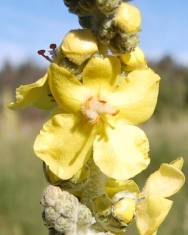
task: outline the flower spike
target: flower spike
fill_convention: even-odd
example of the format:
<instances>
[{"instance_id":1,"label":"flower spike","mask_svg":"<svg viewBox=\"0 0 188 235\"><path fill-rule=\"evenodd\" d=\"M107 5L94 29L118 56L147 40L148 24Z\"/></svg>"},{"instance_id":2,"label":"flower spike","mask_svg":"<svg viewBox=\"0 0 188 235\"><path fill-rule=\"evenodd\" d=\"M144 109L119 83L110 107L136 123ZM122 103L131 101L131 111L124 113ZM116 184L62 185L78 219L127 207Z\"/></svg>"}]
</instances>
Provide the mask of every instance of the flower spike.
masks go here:
<instances>
[{"instance_id":1,"label":"flower spike","mask_svg":"<svg viewBox=\"0 0 188 235\"><path fill-rule=\"evenodd\" d=\"M52 42L47 50L43 49L39 50L38 54L50 62L49 68L42 78L31 84L20 86L16 91L16 100L10 104L9 108L16 109L31 106L39 108L52 110L50 118L44 125L37 137L34 144L34 152L43 162L45 176L49 183L59 187L49 186L45 192L41 203L44 208L43 217L51 235L89 235L93 234L104 235L125 234L129 225L135 220L140 235L155 235L171 208L173 203L169 198L180 190L186 180L182 170L184 159L180 158L168 164L162 164L158 170L149 176L142 191L132 179L146 169L150 163L150 146L147 136L138 125L148 120L154 112L158 98L160 78L147 64L143 51L138 46L142 20L140 10L125 0L64 0L65 5L69 8L69 11L77 15L82 28L70 30L65 36L59 46Z\"/></svg>"}]
</instances>

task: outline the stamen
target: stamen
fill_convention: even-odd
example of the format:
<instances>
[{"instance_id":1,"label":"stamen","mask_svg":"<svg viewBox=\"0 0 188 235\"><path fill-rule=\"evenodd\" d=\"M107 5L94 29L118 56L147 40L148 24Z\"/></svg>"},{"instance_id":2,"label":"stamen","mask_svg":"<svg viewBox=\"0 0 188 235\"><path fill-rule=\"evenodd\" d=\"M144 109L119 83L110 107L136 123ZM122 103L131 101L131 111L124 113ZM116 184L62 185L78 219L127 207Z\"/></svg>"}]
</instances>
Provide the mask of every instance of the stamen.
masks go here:
<instances>
[{"instance_id":1,"label":"stamen","mask_svg":"<svg viewBox=\"0 0 188 235\"><path fill-rule=\"evenodd\" d=\"M55 56L56 58L57 52L56 54L57 50L57 45L54 43L53 43L49 45L50 50L48 51L54 61Z\"/></svg>"},{"instance_id":2,"label":"stamen","mask_svg":"<svg viewBox=\"0 0 188 235\"><path fill-rule=\"evenodd\" d=\"M108 103L104 100L100 100L99 98L99 102L103 103L104 104Z\"/></svg>"},{"instance_id":3,"label":"stamen","mask_svg":"<svg viewBox=\"0 0 188 235\"><path fill-rule=\"evenodd\" d=\"M116 110L116 112L115 110L113 114L112 112L112 116L116 116L119 112L119 110Z\"/></svg>"},{"instance_id":4,"label":"stamen","mask_svg":"<svg viewBox=\"0 0 188 235\"><path fill-rule=\"evenodd\" d=\"M51 63L54 61L48 56L46 55L45 54L46 51L43 49L41 50L40 50L36 53L39 53L37 54L43 57Z\"/></svg>"}]
</instances>

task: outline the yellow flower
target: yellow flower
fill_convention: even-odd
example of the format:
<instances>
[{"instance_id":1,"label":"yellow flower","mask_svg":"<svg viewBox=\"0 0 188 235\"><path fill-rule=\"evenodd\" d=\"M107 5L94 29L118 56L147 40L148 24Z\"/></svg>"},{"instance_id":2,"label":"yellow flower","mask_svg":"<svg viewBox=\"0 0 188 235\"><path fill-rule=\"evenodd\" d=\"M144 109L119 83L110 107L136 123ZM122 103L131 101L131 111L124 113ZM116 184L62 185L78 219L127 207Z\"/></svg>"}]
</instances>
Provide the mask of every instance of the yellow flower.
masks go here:
<instances>
[{"instance_id":1,"label":"yellow flower","mask_svg":"<svg viewBox=\"0 0 188 235\"><path fill-rule=\"evenodd\" d=\"M183 165L183 160L184 159L180 158L168 164L162 164L157 171L150 175L146 183L142 192L140 193L135 185L134 181L129 181L128 183L109 180L111 181L107 183L106 190L107 194L111 197L114 204L113 208L114 212L113 213L116 218L121 221L125 223L130 223L134 215L135 216L137 227L139 231L140 235L152 235L156 234L159 227L166 217L170 210L172 206L173 202L167 198L173 195L179 191L183 185L185 181L185 177L181 170ZM119 204L122 204L120 209Z\"/></svg>"},{"instance_id":2,"label":"yellow flower","mask_svg":"<svg viewBox=\"0 0 188 235\"><path fill-rule=\"evenodd\" d=\"M120 56L121 61L126 65L125 70L129 72L129 71L133 71L133 70L146 67L147 65L143 51L138 47L136 47L135 50L129 53L124 54Z\"/></svg>"},{"instance_id":3,"label":"yellow flower","mask_svg":"<svg viewBox=\"0 0 188 235\"><path fill-rule=\"evenodd\" d=\"M24 108L29 106L33 106L42 109L49 109L55 106L55 101L52 96L48 85L47 78L48 76L46 75L40 79L32 84L22 85L18 88L16 90L16 101L9 104L9 108L14 109Z\"/></svg>"},{"instance_id":4,"label":"yellow flower","mask_svg":"<svg viewBox=\"0 0 188 235\"><path fill-rule=\"evenodd\" d=\"M89 58L95 53L98 51L98 48L96 39L92 33L89 29L80 29L76 30L73 30L68 33L65 37L60 47L64 55L71 61L79 65L81 64Z\"/></svg>"},{"instance_id":5,"label":"yellow flower","mask_svg":"<svg viewBox=\"0 0 188 235\"><path fill-rule=\"evenodd\" d=\"M113 18L114 25L118 27L122 31L126 33L135 33L139 31L141 26L141 15L139 9L132 5L127 3L122 3L117 9L115 15L114 20Z\"/></svg>"},{"instance_id":6,"label":"yellow flower","mask_svg":"<svg viewBox=\"0 0 188 235\"><path fill-rule=\"evenodd\" d=\"M134 125L144 122L152 115L157 101L159 82L159 76L154 73L151 69L137 70L132 72L119 84L119 77L121 69L120 62L116 57L111 56L106 58L96 57L91 58L84 68L80 82L77 77L67 70L55 64L51 65L48 72L49 84L52 94L60 108L60 112L52 117L44 126L37 138L34 145L34 149L37 156L42 159L53 173L62 179L69 179L75 175L82 167L93 152L93 158L95 163L105 175L117 179L124 180L134 176L146 168L150 161L148 156L149 146L147 138L143 131Z\"/></svg>"}]
</instances>

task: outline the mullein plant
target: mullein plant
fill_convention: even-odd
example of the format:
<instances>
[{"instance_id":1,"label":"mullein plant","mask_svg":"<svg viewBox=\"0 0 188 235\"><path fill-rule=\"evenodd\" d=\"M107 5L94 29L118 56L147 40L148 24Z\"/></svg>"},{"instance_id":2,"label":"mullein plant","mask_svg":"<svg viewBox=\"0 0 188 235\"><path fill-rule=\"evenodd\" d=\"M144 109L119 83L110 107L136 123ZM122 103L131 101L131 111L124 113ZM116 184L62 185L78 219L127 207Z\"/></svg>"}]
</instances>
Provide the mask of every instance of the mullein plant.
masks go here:
<instances>
[{"instance_id":1,"label":"mullein plant","mask_svg":"<svg viewBox=\"0 0 188 235\"><path fill-rule=\"evenodd\" d=\"M127 1L115 0L65 0L64 2L71 12L77 15L82 28L72 30L65 35L61 45L51 44L48 51L41 50L37 52L51 63L45 75L34 83L20 86L16 91L16 101L10 104L10 108L15 109L24 108L30 106L46 110L51 110L51 117L44 125L34 143L34 150L38 158L42 159L45 176L50 184L44 192L41 203L44 208L43 217L50 235L128 234L129 225L135 221L140 235L156 235L159 227L164 220L172 206L172 201L167 199L180 190L184 183L185 178L182 172L183 159L179 158L171 163L163 163L158 170L150 175L141 191L133 178L147 168L150 162L149 151L149 143L146 135L137 125L146 121L152 116L157 102L160 78L147 64L143 51L138 46L139 41L138 34L141 29L141 15L139 9Z\"/></svg>"}]
</instances>

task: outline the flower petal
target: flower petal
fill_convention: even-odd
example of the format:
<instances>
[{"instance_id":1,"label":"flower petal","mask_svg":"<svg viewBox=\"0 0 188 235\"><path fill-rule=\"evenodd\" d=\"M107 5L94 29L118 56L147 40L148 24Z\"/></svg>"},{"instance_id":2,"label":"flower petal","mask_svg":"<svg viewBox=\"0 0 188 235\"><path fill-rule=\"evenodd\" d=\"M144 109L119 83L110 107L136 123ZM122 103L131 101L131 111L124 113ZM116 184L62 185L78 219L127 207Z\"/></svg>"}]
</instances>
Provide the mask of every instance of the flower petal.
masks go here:
<instances>
[{"instance_id":1,"label":"flower petal","mask_svg":"<svg viewBox=\"0 0 188 235\"><path fill-rule=\"evenodd\" d=\"M182 170L184 162L184 159L181 157L180 157L175 160L171 162L170 161L170 165L171 165L179 169L180 170Z\"/></svg>"},{"instance_id":2,"label":"flower petal","mask_svg":"<svg viewBox=\"0 0 188 235\"><path fill-rule=\"evenodd\" d=\"M136 213L136 222L140 235L154 235L156 231L157 233L158 228L164 220L169 212L172 206L173 202L170 200L163 198L159 196L149 196L137 204Z\"/></svg>"},{"instance_id":3,"label":"flower petal","mask_svg":"<svg viewBox=\"0 0 188 235\"><path fill-rule=\"evenodd\" d=\"M77 116L69 114L57 114L50 119L44 126L37 138L36 138L34 146L34 150L37 156L44 161L51 171L57 176L62 179L69 179L75 175L82 167L84 163L87 159L89 154L91 153L93 140L93 132L91 127L89 124L83 123L81 119Z\"/></svg>"},{"instance_id":4,"label":"flower petal","mask_svg":"<svg viewBox=\"0 0 188 235\"><path fill-rule=\"evenodd\" d=\"M152 235L157 235L158 230L157 232L156 230Z\"/></svg>"},{"instance_id":5,"label":"flower petal","mask_svg":"<svg viewBox=\"0 0 188 235\"><path fill-rule=\"evenodd\" d=\"M124 63L125 67L125 71L130 72L128 71L132 71L136 69L147 67L147 63L145 59L144 52L138 47L136 47L133 51L123 54L120 56L121 61Z\"/></svg>"},{"instance_id":6,"label":"flower petal","mask_svg":"<svg viewBox=\"0 0 188 235\"><path fill-rule=\"evenodd\" d=\"M142 123L143 122L150 118L154 111L157 101L158 94L159 88L159 83L160 77L149 68L139 69L129 73L128 75L118 88L114 89L113 93L109 94L108 102L115 107L120 111L120 117L125 118L129 123L134 124Z\"/></svg>"},{"instance_id":7,"label":"flower petal","mask_svg":"<svg viewBox=\"0 0 188 235\"><path fill-rule=\"evenodd\" d=\"M162 164L159 169L157 171L150 175L144 187L143 194L148 195L157 195L163 197L169 197L173 195L178 192L183 185L185 181L185 177L181 170L178 169L178 166L177 168L174 161L172 164ZM178 163L177 160L176 163Z\"/></svg>"},{"instance_id":8,"label":"flower petal","mask_svg":"<svg viewBox=\"0 0 188 235\"><path fill-rule=\"evenodd\" d=\"M115 194L120 192L122 191L126 191L131 193L135 193L138 194L140 192L138 186L133 180L129 180L123 181L111 179L109 178L107 181L107 182L105 186L105 190L108 195L108 196L112 198Z\"/></svg>"},{"instance_id":9,"label":"flower petal","mask_svg":"<svg viewBox=\"0 0 188 235\"><path fill-rule=\"evenodd\" d=\"M92 30L84 29L76 29L78 30L73 30L68 33L65 37L61 45L61 49L63 53L69 60L78 65L80 65L93 55L93 54L97 52L98 50L97 42L95 37L91 31Z\"/></svg>"},{"instance_id":10,"label":"flower petal","mask_svg":"<svg viewBox=\"0 0 188 235\"><path fill-rule=\"evenodd\" d=\"M103 87L109 87L113 86L116 82L121 71L121 66L120 61L116 57L110 56L109 57L103 58L99 57L95 57L89 60L83 71L83 82L86 86L100 90L105 88Z\"/></svg>"},{"instance_id":11,"label":"flower petal","mask_svg":"<svg viewBox=\"0 0 188 235\"><path fill-rule=\"evenodd\" d=\"M59 105L64 111L69 113L74 112L80 111L81 107L81 105L85 100L87 98L87 94L88 90L82 85L80 81L78 81L76 77L70 72L66 69L55 64L52 64L49 69L49 85L53 95L55 99Z\"/></svg>"},{"instance_id":12,"label":"flower petal","mask_svg":"<svg viewBox=\"0 0 188 235\"><path fill-rule=\"evenodd\" d=\"M126 180L133 177L145 169L148 165L150 161L148 157L149 147L148 139L142 130L137 127L129 125L122 121L114 123L115 127L106 126L104 133L101 132L96 138L94 142L94 151L93 155L95 163L101 170L104 174L112 178L119 180Z\"/></svg>"},{"instance_id":13,"label":"flower petal","mask_svg":"<svg viewBox=\"0 0 188 235\"><path fill-rule=\"evenodd\" d=\"M54 101L48 86L47 79L47 73L46 75L37 81L31 84L23 85L16 89L16 101L9 104L9 108L13 109L17 109L24 108L28 106L34 106L41 109L49 109L55 106L55 101Z\"/></svg>"}]
</instances>

